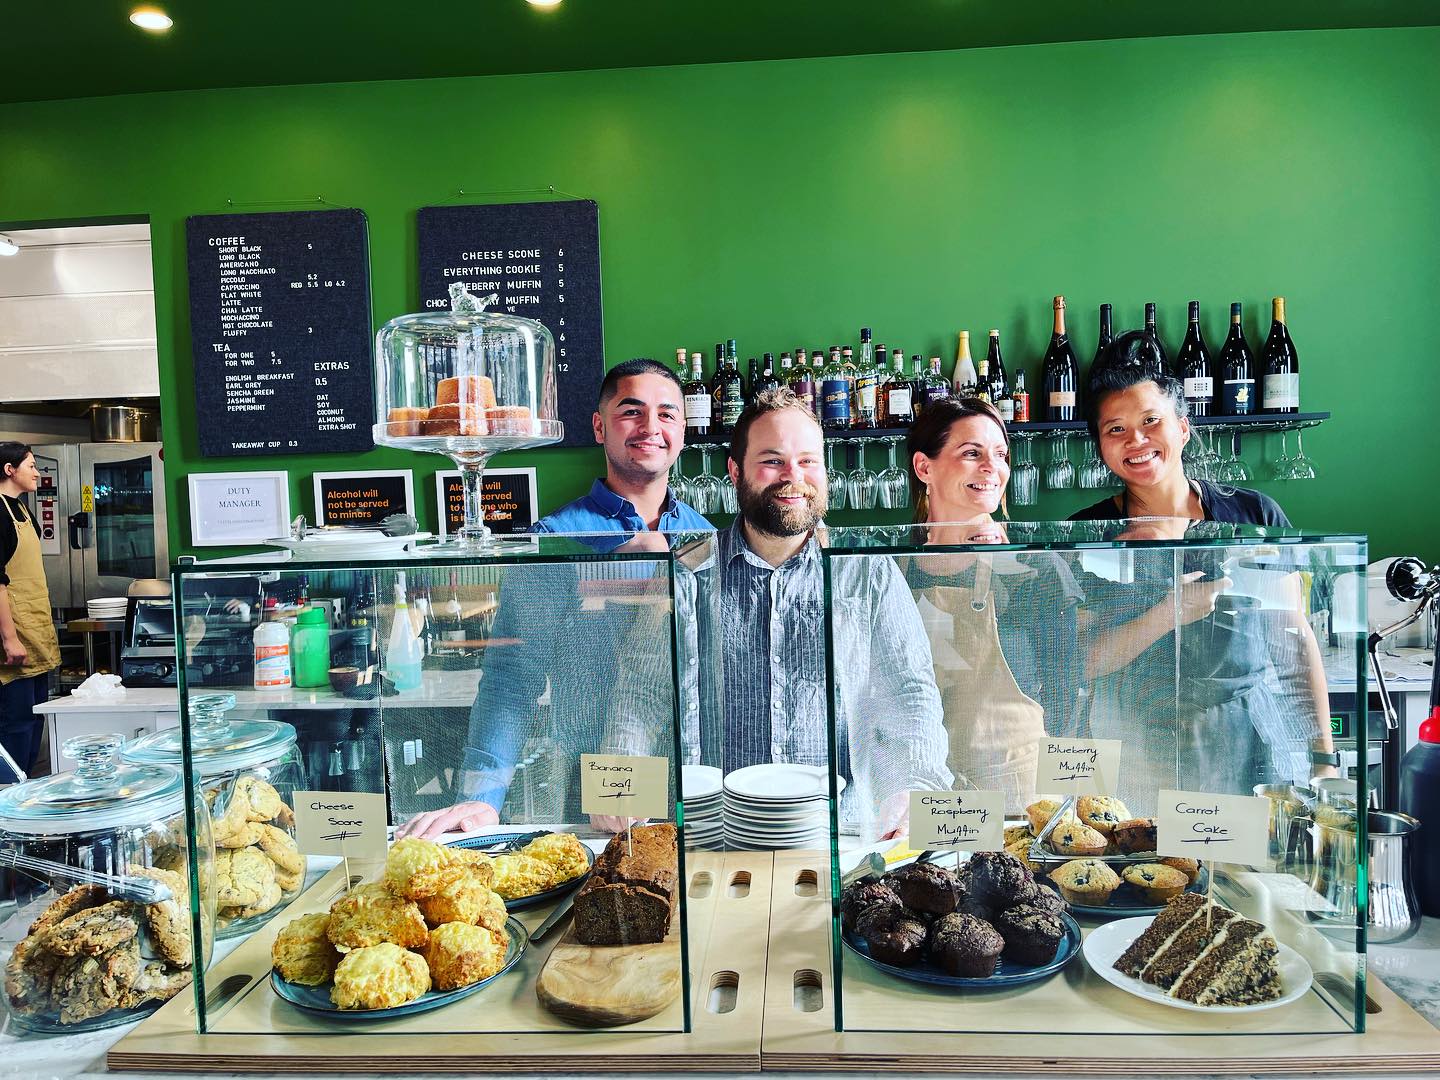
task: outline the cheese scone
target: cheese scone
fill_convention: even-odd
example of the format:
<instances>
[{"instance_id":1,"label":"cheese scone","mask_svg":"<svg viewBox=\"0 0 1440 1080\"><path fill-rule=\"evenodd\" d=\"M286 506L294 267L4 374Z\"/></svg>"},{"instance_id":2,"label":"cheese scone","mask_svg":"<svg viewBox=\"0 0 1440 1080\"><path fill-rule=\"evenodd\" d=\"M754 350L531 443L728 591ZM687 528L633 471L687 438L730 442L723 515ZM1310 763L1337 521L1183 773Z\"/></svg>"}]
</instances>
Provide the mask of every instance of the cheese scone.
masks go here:
<instances>
[{"instance_id":1,"label":"cheese scone","mask_svg":"<svg viewBox=\"0 0 1440 1080\"><path fill-rule=\"evenodd\" d=\"M393 1008L418 998L431 988L431 976L424 958L392 943L383 943L352 950L340 962L335 971L331 997L335 1005L344 1010Z\"/></svg>"},{"instance_id":2,"label":"cheese scone","mask_svg":"<svg viewBox=\"0 0 1440 1080\"><path fill-rule=\"evenodd\" d=\"M527 854L518 852L499 855L493 859L495 877L493 888L503 899L510 900L531 896L548 889L560 883L557 867Z\"/></svg>"},{"instance_id":3,"label":"cheese scone","mask_svg":"<svg viewBox=\"0 0 1440 1080\"><path fill-rule=\"evenodd\" d=\"M468 871L445 886L436 894L416 902L427 924L432 928L447 923L464 923L496 929L503 927L507 916L504 901L479 875Z\"/></svg>"},{"instance_id":4,"label":"cheese scone","mask_svg":"<svg viewBox=\"0 0 1440 1080\"><path fill-rule=\"evenodd\" d=\"M505 930L495 931L463 923L449 923L435 928L423 952L434 986L440 990L451 990L472 984L497 973L504 965L509 938Z\"/></svg>"},{"instance_id":5,"label":"cheese scone","mask_svg":"<svg viewBox=\"0 0 1440 1080\"><path fill-rule=\"evenodd\" d=\"M422 946L428 938L428 928L420 911L414 902L395 896L383 884L360 885L331 906L327 935L332 943L342 951L367 947L387 942L405 948Z\"/></svg>"},{"instance_id":6,"label":"cheese scone","mask_svg":"<svg viewBox=\"0 0 1440 1080\"><path fill-rule=\"evenodd\" d=\"M318 986L331 981L341 956L330 941L327 932L331 916L327 912L302 916L291 922L280 931L272 945L272 965L286 981L311 986Z\"/></svg>"},{"instance_id":7,"label":"cheese scone","mask_svg":"<svg viewBox=\"0 0 1440 1080\"><path fill-rule=\"evenodd\" d=\"M557 872L557 884L579 877L588 870L590 863L586 847L575 835L566 833L551 833L537 838L523 848L521 852L554 866Z\"/></svg>"}]
</instances>

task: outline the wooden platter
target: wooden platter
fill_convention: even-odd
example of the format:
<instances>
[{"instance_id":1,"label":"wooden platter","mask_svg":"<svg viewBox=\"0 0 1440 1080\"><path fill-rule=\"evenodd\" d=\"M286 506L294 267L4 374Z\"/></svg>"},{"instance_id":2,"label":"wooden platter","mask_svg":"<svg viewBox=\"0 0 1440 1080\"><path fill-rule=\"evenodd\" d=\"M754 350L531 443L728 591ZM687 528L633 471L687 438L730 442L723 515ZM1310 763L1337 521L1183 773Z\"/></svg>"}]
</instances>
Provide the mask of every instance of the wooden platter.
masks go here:
<instances>
[{"instance_id":1,"label":"wooden platter","mask_svg":"<svg viewBox=\"0 0 1440 1080\"><path fill-rule=\"evenodd\" d=\"M680 997L683 987L678 913L664 942L622 947L584 945L576 939L573 923L550 953L536 981L536 996L548 1011L572 1023L589 1027L607 1027L633 1024L656 1015Z\"/></svg>"}]
</instances>

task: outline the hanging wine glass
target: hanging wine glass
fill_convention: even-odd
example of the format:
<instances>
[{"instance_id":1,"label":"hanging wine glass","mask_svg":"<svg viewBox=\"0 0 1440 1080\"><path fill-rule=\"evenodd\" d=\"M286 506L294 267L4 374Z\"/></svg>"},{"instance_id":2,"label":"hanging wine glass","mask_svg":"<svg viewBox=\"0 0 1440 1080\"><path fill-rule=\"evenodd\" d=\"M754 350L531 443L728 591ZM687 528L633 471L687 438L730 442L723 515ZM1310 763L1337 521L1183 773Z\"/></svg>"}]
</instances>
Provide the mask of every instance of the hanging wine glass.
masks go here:
<instances>
[{"instance_id":1,"label":"hanging wine glass","mask_svg":"<svg viewBox=\"0 0 1440 1080\"><path fill-rule=\"evenodd\" d=\"M1316 478L1317 472L1314 462L1306 456L1303 449L1302 428L1296 428L1297 448L1296 456L1291 459L1291 479L1303 480Z\"/></svg>"},{"instance_id":2,"label":"hanging wine glass","mask_svg":"<svg viewBox=\"0 0 1440 1080\"><path fill-rule=\"evenodd\" d=\"M718 513L722 508L721 481L711 473L711 454L715 447L710 444L703 444L698 447L701 455L701 472L691 479L695 509L703 515Z\"/></svg>"},{"instance_id":3,"label":"hanging wine glass","mask_svg":"<svg viewBox=\"0 0 1440 1080\"><path fill-rule=\"evenodd\" d=\"M1039 469L1032 459L1031 439L1022 437L1017 443L1018 460L1012 471L1009 484L1010 499L1016 505L1034 505L1038 499L1039 477Z\"/></svg>"},{"instance_id":4,"label":"hanging wine glass","mask_svg":"<svg viewBox=\"0 0 1440 1080\"><path fill-rule=\"evenodd\" d=\"M834 464L834 455L835 445L834 441L827 441L825 447L827 482L829 498L829 508L833 510L845 509L848 484L848 474L842 469L837 469Z\"/></svg>"},{"instance_id":5,"label":"hanging wine glass","mask_svg":"<svg viewBox=\"0 0 1440 1080\"><path fill-rule=\"evenodd\" d=\"M898 445L904 441L902 436L890 436L882 440L887 446L888 454L888 464L886 469L879 474L879 499L881 507L888 509L900 509L909 505L909 474L898 466L897 459Z\"/></svg>"},{"instance_id":6,"label":"hanging wine glass","mask_svg":"<svg viewBox=\"0 0 1440 1080\"><path fill-rule=\"evenodd\" d=\"M1045 472L1045 486L1053 491L1071 488L1074 483L1074 467L1068 456L1069 432L1061 432L1052 441L1052 453Z\"/></svg>"},{"instance_id":7,"label":"hanging wine glass","mask_svg":"<svg viewBox=\"0 0 1440 1080\"><path fill-rule=\"evenodd\" d=\"M861 438L855 442L858 459L858 467L849 474L849 500L852 508L858 510L866 510L875 508L878 491L878 474L867 468L865 461L865 452L870 440Z\"/></svg>"}]
</instances>

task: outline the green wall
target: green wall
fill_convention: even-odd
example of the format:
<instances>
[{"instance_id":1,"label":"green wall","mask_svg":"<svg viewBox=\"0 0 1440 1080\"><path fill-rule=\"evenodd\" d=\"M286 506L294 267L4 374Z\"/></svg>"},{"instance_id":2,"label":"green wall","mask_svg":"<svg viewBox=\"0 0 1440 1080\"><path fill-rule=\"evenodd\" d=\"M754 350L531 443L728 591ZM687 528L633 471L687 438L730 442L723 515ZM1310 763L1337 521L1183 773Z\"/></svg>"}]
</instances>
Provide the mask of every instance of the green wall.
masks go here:
<instances>
[{"instance_id":1,"label":"green wall","mask_svg":"<svg viewBox=\"0 0 1440 1080\"><path fill-rule=\"evenodd\" d=\"M1336 413L1304 443L1322 476L1318 482L1259 482L1305 527L1369 531L1375 554L1436 551L1437 367L1426 346L1440 272L1440 28L1170 38L731 65L177 93L0 106L0 223L143 213L152 220L173 552L189 543L183 476L194 469L289 468L296 510L310 511L309 472L341 466L332 456L202 460L197 451L184 268L183 218L245 203L314 198L362 208L369 214L376 323L416 308L414 211L456 193L554 186L600 202L607 357L671 356L679 343L708 352L715 339L738 337L742 354L850 340L864 323L883 341L952 360L955 330L1001 328L1008 362L1035 377L1049 330L1049 297L1066 294L1081 358L1093 352L1095 305L1113 301L1120 327L1138 325L1144 300L1159 300L1162 332L1175 349L1189 298L1203 301L1208 340L1218 349L1229 300L1243 299L1253 347L1264 337L1270 295L1284 293L1303 366L1303 407ZM539 464L542 510L576 496L603 467L596 450L550 450L501 457L496 465ZM380 449L349 463L359 468L414 467L424 513L433 522L432 459ZM1094 493L1051 495L1027 516L1063 516ZM1279 446L1265 439L1262 473Z\"/></svg>"}]
</instances>

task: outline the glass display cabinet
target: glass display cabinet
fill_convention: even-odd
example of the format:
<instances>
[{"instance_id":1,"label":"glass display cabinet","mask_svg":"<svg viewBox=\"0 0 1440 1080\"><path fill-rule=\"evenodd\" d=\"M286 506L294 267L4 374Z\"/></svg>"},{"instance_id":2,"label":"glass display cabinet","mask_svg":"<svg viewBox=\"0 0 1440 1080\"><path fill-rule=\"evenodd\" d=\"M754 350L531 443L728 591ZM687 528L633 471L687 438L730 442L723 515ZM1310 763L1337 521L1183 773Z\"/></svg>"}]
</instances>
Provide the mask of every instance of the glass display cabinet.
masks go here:
<instances>
[{"instance_id":1,"label":"glass display cabinet","mask_svg":"<svg viewBox=\"0 0 1440 1080\"><path fill-rule=\"evenodd\" d=\"M236 560L177 566L173 600L182 651L180 749L201 798L217 731L284 730L290 739L284 783L263 770L246 769L215 804L217 901L256 932L197 979L198 1029L210 1034L384 1032L573 1032L623 1026L627 1031L687 1032L691 1025L690 957L708 931L705 906L686 897L687 852L677 836L684 755L678 722L677 590L693 575L678 537L610 535L522 538L491 556L413 556L385 561ZM232 664L214 664L211 634L247 654ZM646 707L619 711L615 687L624 680ZM289 905L258 912L276 882ZM551 915L572 903L571 918L545 926Z\"/></svg>"},{"instance_id":2,"label":"glass display cabinet","mask_svg":"<svg viewBox=\"0 0 1440 1080\"><path fill-rule=\"evenodd\" d=\"M1154 518L1112 523L1004 523L994 532L955 525L830 530L823 549L830 756L837 766L831 794L831 892L837 1031L1270 1035L1364 1031L1365 999L1367 775L1337 776L1325 668L1341 663L1363 688L1365 538ZM1363 691L1352 724L1363 747L1366 722Z\"/></svg>"}]
</instances>

